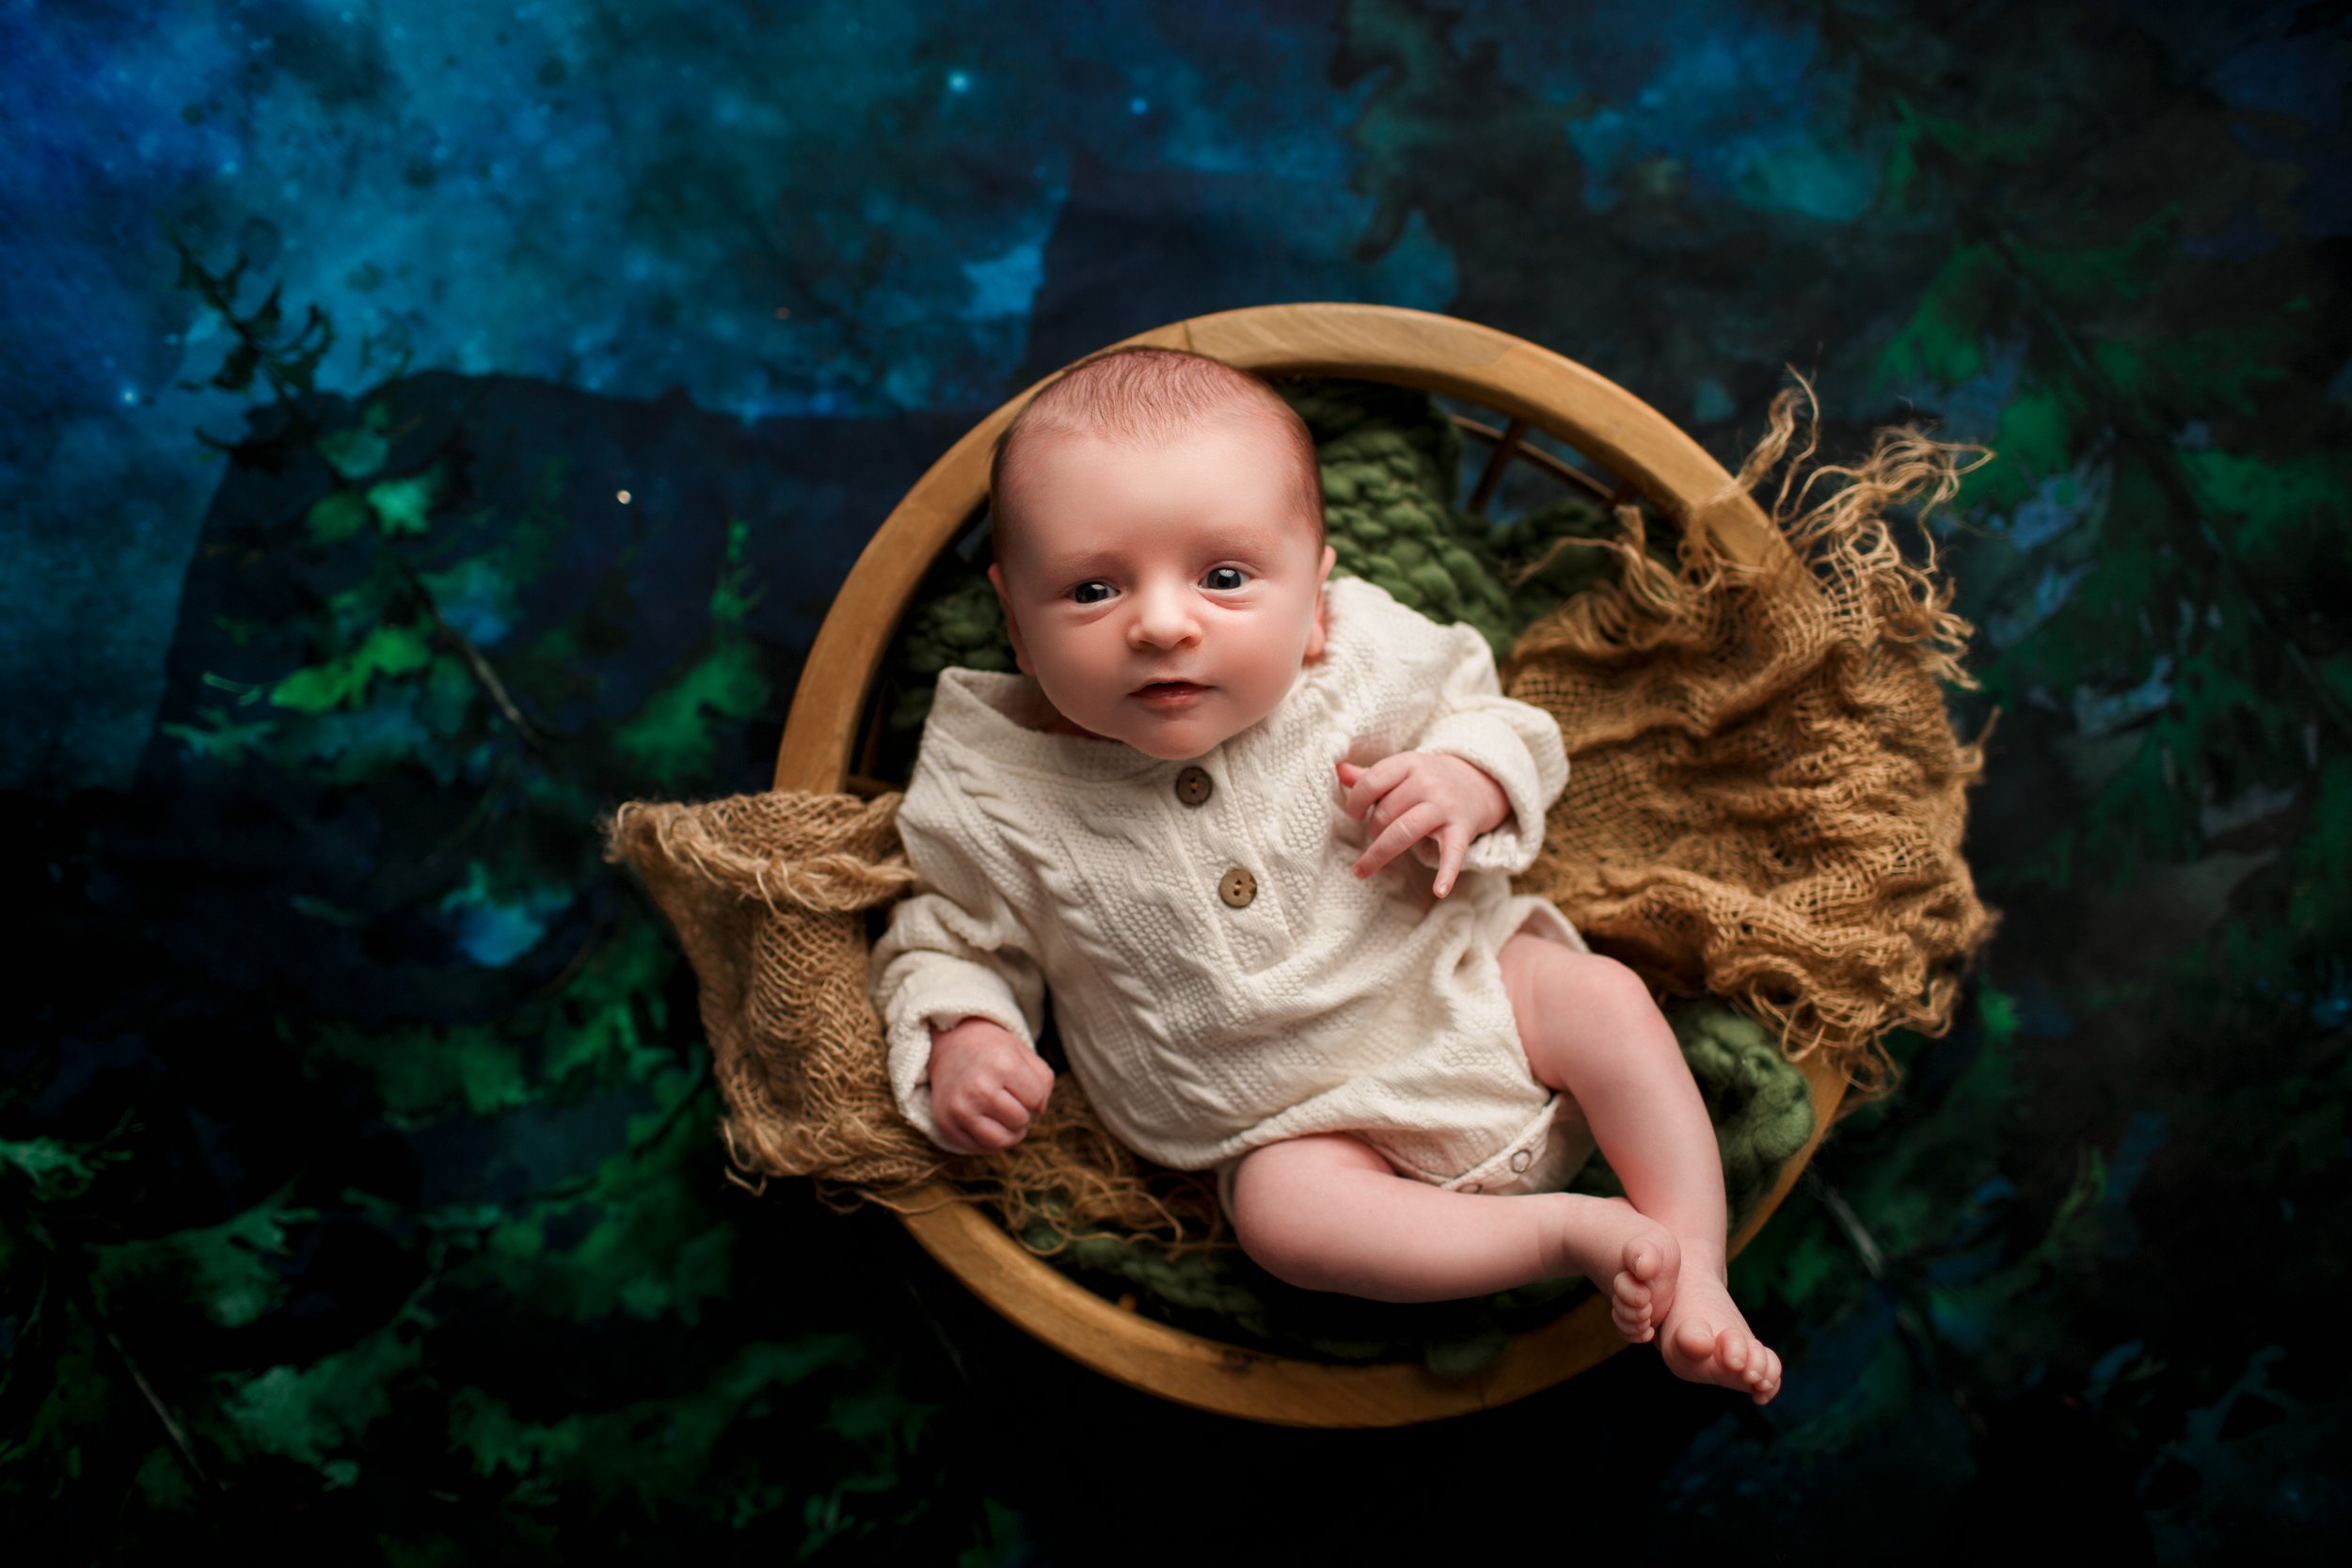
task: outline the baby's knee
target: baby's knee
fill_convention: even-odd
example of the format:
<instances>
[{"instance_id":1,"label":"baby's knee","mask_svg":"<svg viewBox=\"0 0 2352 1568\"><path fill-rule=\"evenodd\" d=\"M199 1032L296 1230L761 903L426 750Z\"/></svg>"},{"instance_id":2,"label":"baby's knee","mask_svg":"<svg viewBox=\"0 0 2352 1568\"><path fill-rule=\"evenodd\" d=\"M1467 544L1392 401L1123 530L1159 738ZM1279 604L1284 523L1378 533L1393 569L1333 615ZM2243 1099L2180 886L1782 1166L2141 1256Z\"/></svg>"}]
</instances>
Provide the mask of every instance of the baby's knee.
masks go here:
<instances>
[{"instance_id":1,"label":"baby's knee","mask_svg":"<svg viewBox=\"0 0 2352 1568\"><path fill-rule=\"evenodd\" d=\"M1595 953L1578 951L1540 937L1519 936L1507 944L1503 952L1506 988L1523 1022L1530 1011L1548 1016L1570 1013L1582 1018L1613 1018L1657 1012L1657 1006L1642 977L1620 960Z\"/></svg>"},{"instance_id":2,"label":"baby's knee","mask_svg":"<svg viewBox=\"0 0 2352 1568\"><path fill-rule=\"evenodd\" d=\"M1581 1006L1620 1015L1649 1016L1660 1010L1645 982L1629 966L1613 958L1589 953L1567 955L1574 966L1566 981L1575 990Z\"/></svg>"},{"instance_id":3,"label":"baby's knee","mask_svg":"<svg viewBox=\"0 0 2352 1568\"><path fill-rule=\"evenodd\" d=\"M1319 1135L1266 1146L1242 1158L1232 1176L1227 1212L1243 1252L1273 1277L1303 1290L1339 1289L1327 1275L1330 1220L1326 1205L1315 1201L1319 1187L1353 1169L1391 1174L1384 1159L1358 1140L1344 1135Z\"/></svg>"},{"instance_id":4,"label":"baby's knee","mask_svg":"<svg viewBox=\"0 0 2352 1568\"><path fill-rule=\"evenodd\" d=\"M1300 1284L1298 1264L1304 1259L1303 1239L1295 1206L1284 1202L1277 1190L1281 1184L1269 1180L1263 1167L1254 1157L1245 1159L1233 1175L1229 1214L1239 1245L1246 1256L1274 1277L1292 1284Z\"/></svg>"}]
</instances>

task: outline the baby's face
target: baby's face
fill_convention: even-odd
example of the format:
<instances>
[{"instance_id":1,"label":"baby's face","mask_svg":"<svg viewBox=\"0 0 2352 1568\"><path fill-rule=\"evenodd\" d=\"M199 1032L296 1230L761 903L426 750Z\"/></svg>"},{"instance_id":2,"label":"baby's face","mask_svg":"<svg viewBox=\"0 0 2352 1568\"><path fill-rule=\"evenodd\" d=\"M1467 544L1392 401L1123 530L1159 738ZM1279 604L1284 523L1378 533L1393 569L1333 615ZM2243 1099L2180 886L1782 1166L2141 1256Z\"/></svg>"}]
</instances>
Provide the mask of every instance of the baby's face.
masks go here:
<instances>
[{"instance_id":1,"label":"baby's face","mask_svg":"<svg viewBox=\"0 0 2352 1568\"><path fill-rule=\"evenodd\" d=\"M1083 730L1168 761L1200 756L1269 714L1286 695L1304 664L1323 654L1322 588L1336 560L1328 546L1318 549L1314 520L1298 516L1297 487L1269 430L1254 422L1203 427L1162 447L1145 448L1066 436L1024 455L1022 525L1007 557L992 569L1018 661L1065 720Z\"/></svg>"}]
</instances>

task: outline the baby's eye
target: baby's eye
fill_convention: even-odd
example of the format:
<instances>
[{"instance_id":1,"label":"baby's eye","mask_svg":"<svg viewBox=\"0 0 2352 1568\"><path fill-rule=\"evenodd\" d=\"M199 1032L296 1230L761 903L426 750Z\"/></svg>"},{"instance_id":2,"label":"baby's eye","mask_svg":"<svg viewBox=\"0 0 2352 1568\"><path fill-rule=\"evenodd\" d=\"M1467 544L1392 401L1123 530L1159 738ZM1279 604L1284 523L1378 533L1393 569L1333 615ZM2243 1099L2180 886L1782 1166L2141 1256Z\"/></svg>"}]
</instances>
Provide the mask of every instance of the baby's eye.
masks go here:
<instances>
[{"instance_id":1,"label":"baby's eye","mask_svg":"<svg viewBox=\"0 0 2352 1568\"><path fill-rule=\"evenodd\" d=\"M1229 566L1220 566L1204 575L1203 583L1213 589L1230 591L1243 586L1247 580L1247 574L1240 569Z\"/></svg>"},{"instance_id":2,"label":"baby's eye","mask_svg":"<svg viewBox=\"0 0 2352 1568\"><path fill-rule=\"evenodd\" d=\"M1077 604L1088 605L1101 602L1110 592L1108 585L1098 580L1089 580L1081 583L1070 590L1070 595Z\"/></svg>"}]
</instances>

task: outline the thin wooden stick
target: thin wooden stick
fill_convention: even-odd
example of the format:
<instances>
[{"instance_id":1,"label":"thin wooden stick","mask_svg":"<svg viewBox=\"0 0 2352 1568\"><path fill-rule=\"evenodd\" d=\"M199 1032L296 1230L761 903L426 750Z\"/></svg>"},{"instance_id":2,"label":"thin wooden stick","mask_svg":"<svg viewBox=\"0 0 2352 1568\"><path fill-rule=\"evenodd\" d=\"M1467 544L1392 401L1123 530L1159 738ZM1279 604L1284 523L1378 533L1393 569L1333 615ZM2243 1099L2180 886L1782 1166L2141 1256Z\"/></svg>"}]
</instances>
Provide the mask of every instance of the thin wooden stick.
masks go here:
<instances>
[{"instance_id":1,"label":"thin wooden stick","mask_svg":"<svg viewBox=\"0 0 2352 1568\"><path fill-rule=\"evenodd\" d=\"M1513 418L1495 444L1469 503L1470 511L1482 514L1512 455L1520 449L1527 427L1525 420ZM1466 425L1471 422L1455 416L1457 421Z\"/></svg>"},{"instance_id":2,"label":"thin wooden stick","mask_svg":"<svg viewBox=\"0 0 2352 1568\"><path fill-rule=\"evenodd\" d=\"M1517 456L1549 471L1557 478L1575 484L1604 500L1613 494L1607 483L1538 448L1524 444L1525 421L1513 419L1509 430L1503 431L1459 414L1452 416L1457 426L1498 446L1470 502L1471 511L1482 511L1500 475L1502 465L1510 457ZM1507 450L1502 443L1511 443Z\"/></svg>"}]
</instances>

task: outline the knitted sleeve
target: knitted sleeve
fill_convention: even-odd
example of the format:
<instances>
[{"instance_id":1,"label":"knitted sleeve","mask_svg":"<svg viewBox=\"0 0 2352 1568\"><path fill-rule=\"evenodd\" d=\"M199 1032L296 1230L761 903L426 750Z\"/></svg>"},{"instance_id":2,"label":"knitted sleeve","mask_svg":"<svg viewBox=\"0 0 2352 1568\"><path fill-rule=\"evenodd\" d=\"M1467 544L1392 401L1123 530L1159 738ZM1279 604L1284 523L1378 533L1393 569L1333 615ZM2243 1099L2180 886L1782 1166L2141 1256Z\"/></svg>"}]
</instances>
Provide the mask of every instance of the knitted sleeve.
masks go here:
<instances>
[{"instance_id":1,"label":"knitted sleeve","mask_svg":"<svg viewBox=\"0 0 2352 1568\"><path fill-rule=\"evenodd\" d=\"M1359 649L1358 671L1374 685L1373 711L1391 716L1381 726L1394 736L1394 748L1457 756L1483 770L1502 788L1511 810L1504 822L1470 842L1463 868L1518 874L1532 865L1542 848L1546 813L1565 788L1569 766L1558 723L1539 707L1502 695L1492 654L1484 637L1467 625L1440 626L1374 588L1362 598L1364 629L1375 636L1376 654Z\"/></svg>"},{"instance_id":2,"label":"knitted sleeve","mask_svg":"<svg viewBox=\"0 0 2352 1568\"><path fill-rule=\"evenodd\" d=\"M1504 821L1470 844L1464 869L1516 874L1529 869L1541 850L1547 811L1565 790L1568 767L1559 724L1542 709L1502 695L1492 654L1484 636L1465 624L1447 628L1456 655L1438 689L1432 718L1413 749L1459 757L1479 768L1503 788L1511 812Z\"/></svg>"},{"instance_id":3,"label":"knitted sleeve","mask_svg":"<svg viewBox=\"0 0 2352 1568\"><path fill-rule=\"evenodd\" d=\"M928 1078L933 1022L944 1028L967 1015L988 1018L1033 1047L1044 1022L1045 986L1027 924L1006 893L1021 880L991 847L993 834L926 752L899 809L898 828L911 863L920 879L918 891L892 907L886 930L870 954L869 993L886 1034L889 1076L901 1111L926 1136L938 1141Z\"/></svg>"}]
</instances>

